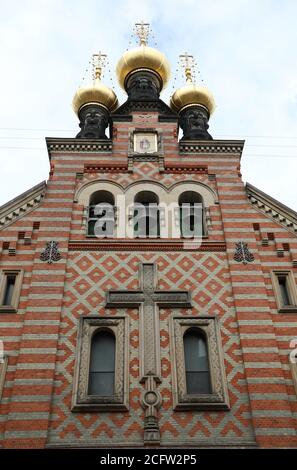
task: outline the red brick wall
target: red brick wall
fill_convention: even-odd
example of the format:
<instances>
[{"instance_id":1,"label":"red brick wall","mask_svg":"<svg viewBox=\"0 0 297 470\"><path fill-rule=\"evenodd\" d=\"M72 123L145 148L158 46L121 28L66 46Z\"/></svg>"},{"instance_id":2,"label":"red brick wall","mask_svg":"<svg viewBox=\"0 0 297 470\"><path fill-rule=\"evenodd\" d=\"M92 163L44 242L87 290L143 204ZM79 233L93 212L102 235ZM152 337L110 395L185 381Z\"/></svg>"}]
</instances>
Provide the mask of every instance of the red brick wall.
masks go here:
<instances>
[{"instance_id":1,"label":"red brick wall","mask_svg":"<svg viewBox=\"0 0 297 470\"><path fill-rule=\"evenodd\" d=\"M112 153L58 151L52 152L52 176L48 183L46 195L40 206L2 230L0 240L16 246L14 257L5 248L0 254L0 268L24 269L24 277L18 314L0 314L0 335L10 359L0 409L0 441L3 447L42 447L59 443L79 445L122 444L141 445L143 429L143 414L139 403L140 389L138 371L138 312L130 309L130 413L71 414L70 405L78 317L82 314L105 313L103 295L109 287L137 288L137 262L152 259L158 264L160 288L188 288L193 292L194 308L187 314L216 313L220 317L231 410L220 412L172 412L170 348L168 325L169 310L161 310L162 393L163 405L160 411L161 443L165 445L232 445L286 446L296 446L296 398L288 362L290 340L297 337L296 314L280 314L277 310L270 275L271 269L289 269L294 271L291 252L297 249L297 236L253 207L248 199L239 172L240 152L208 150L179 155L175 123L158 123L156 113L149 113L146 123L140 114L135 114L132 123L118 122L113 125L117 129ZM219 203L210 208L212 226L209 230L209 241L226 242L227 252L115 252L100 253L68 250L69 239L83 241L85 237L82 221L83 207L73 201L77 190L87 181L109 179L126 187L132 182L150 179L168 186L178 181L199 181L217 191ZM162 131L165 165L196 165L208 167L204 173L186 171L159 173L157 164L143 162L135 164L133 173L104 171L84 172L85 166L116 162L127 163L128 132L136 127L155 127ZM51 265L38 259L49 240L58 241L62 260ZM234 260L235 242L246 241L255 258L253 263L245 265ZM81 280L89 281L91 291L97 292L98 300L92 300L89 292L80 292L79 285ZM263 247L259 230L253 228L256 222L261 230L275 235L268 245ZM18 233L32 231L31 245L25 245L23 240L18 240ZM97 269L103 272L95 290L91 272ZM278 243L290 244L283 257L277 256ZM40 222L39 230L33 230L33 221ZM185 262L194 263L189 270L183 266ZM88 268L82 266L82 259L87 260Z\"/></svg>"}]
</instances>

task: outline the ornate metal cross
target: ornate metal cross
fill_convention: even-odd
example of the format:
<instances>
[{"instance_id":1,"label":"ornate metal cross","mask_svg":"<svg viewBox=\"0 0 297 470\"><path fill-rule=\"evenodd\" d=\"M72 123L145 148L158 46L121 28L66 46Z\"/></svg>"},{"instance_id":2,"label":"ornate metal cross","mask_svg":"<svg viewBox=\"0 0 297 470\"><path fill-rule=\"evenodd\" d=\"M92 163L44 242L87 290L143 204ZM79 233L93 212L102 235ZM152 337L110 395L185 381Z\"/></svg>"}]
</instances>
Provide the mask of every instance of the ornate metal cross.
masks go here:
<instances>
[{"instance_id":1,"label":"ornate metal cross","mask_svg":"<svg viewBox=\"0 0 297 470\"><path fill-rule=\"evenodd\" d=\"M100 80L101 78L102 71L106 65L107 57L108 56L100 51L98 52L100 53L93 54L92 57L92 73L93 77L92 77L95 82L96 79Z\"/></svg>"},{"instance_id":2,"label":"ornate metal cross","mask_svg":"<svg viewBox=\"0 0 297 470\"><path fill-rule=\"evenodd\" d=\"M146 46L147 44L148 39L150 31L150 25L149 23L145 23L142 21L139 23L135 23L135 27L134 29L135 35L137 35L140 41L140 45L142 45Z\"/></svg>"},{"instance_id":3,"label":"ornate metal cross","mask_svg":"<svg viewBox=\"0 0 297 470\"><path fill-rule=\"evenodd\" d=\"M123 290L112 290L108 292L106 305L107 309L111 307L126 308L140 307L140 344L143 345L141 357L142 359L142 376L153 375L160 376L160 352L159 354L160 343L158 307L165 308L187 308L191 307L191 301L189 292L185 291L176 291L156 290L157 280L157 266L152 263L144 263L140 265L140 283L141 289L133 291Z\"/></svg>"},{"instance_id":4,"label":"ornate metal cross","mask_svg":"<svg viewBox=\"0 0 297 470\"><path fill-rule=\"evenodd\" d=\"M184 68L185 73L187 81L187 82L192 83L194 77L195 65L194 59L193 55L189 55L186 51L184 54L180 54L179 58L180 58L181 67Z\"/></svg>"},{"instance_id":5,"label":"ornate metal cross","mask_svg":"<svg viewBox=\"0 0 297 470\"><path fill-rule=\"evenodd\" d=\"M140 290L131 291L125 290L112 290L107 293L107 298L106 307L131 308L136 307L140 307L140 366L141 382L145 389L142 395L141 403L145 410L144 433L144 444L153 445L160 443L160 435L157 411L161 404L161 396L157 389L157 387L161 380L160 359L160 336L158 308L187 308L191 307L190 292L177 290L175 291L157 290L157 266L152 263L142 263L139 271L140 279Z\"/></svg>"}]
</instances>

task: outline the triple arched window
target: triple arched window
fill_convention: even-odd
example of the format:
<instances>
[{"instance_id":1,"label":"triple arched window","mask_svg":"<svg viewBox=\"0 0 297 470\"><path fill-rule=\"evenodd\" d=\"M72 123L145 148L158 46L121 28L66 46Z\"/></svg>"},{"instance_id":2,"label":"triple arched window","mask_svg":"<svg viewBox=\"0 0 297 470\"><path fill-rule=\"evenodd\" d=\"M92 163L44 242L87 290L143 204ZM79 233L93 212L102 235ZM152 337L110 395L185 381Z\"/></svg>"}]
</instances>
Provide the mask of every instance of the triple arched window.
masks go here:
<instances>
[{"instance_id":1,"label":"triple arched window","mask_svg":"<svg viewBox=\"0 0 297 470\"><path fill-rule=\"evenodd\" d=\"M129 209L125 205L125 197L121 198L121 206L117 207L119 203L115 201L115 197L113 193L107 190L102 189L94 192L89 198L87 230L87 236L95 236L99 238L112 238L117 236L116 224L117 212L122 213L121 222L121 230L124 219L128 229L129 221L134 230L125 232L136 238L169 238L179 236L183 238L196 238L206 235L204 202L202 197L198 192L187 190L175 197L174 193L165 196L166 200L161 200L157 192L159 191L144 190L137 192L129 203ZM174 224L175 232L171 234L171 229L166 227L173 216L175 220ZM126 221L126 213L130 214ZM167 215L165 218L166 208L167 210Z\"/></svg>"}]
</instances>

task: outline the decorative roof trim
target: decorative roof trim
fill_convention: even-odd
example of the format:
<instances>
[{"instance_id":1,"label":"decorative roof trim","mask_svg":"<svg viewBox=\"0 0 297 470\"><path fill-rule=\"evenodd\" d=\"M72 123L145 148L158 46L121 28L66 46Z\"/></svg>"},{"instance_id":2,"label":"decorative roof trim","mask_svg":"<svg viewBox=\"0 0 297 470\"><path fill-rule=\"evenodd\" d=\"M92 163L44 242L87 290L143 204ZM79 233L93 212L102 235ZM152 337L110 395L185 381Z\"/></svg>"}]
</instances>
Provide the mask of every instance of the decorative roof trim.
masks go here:
<instances>
[{"instance_id":1,"label":"decorative roof trim","mask_svg":"<svg viewBox=\"0 0 297 470\"><path fill-rule=\"evenodd\" d=\"M112 120L118 120L120 115L128 115L134 111L146 111L157 112L168 117L173 118L177 121L178 117L176 113L172 111L170 107L159 98L151 100L134 100L128 98L126 102L125 102L118 108L115 111L111 116Z\"/></svg>"},{"instance_id":2,"label":"decorative roof trim","mask_svg":"<svg viewBox=\"0 0 297 470\"><path fill-rule=\"evenodd\" d=\"M181 154L193 153L198 154L235 154L239 154L241 158L241 156L245 141L241 140L212 140L204 141L200 140L194 141L195 140L187 141L179 141L179 150Z\"/></svg>"},{"instance_id":3,"label":"decorative roof trim","mask_svg":"<svg viewBox=\"0 0 297 470\"><path fill-rule=\"evenodd\" d=\"M50 159L52 153L57 152L69 152L73 153L77 152L82 153L95 153L102 152L106 153L112 151L112 141L108 139L99 140L97 139L87 139L65 138L46 138L46 142L49 156Z\"/></svg>"},{"instance_id":4,"label":"decorative roof trim","mask_svg":"<svg viewBox=\"0 0 297 470\"><path fill-rule=\"evenodd\" d=\"M160 239L102 239L96 239L94 240L79 241L73 240L69 240L69 250L74 251L104 251L108 250L117 251L193 251L205 252L206 251L219 252L226 252L226 244L223 242L217 242L203 241L201 244L181 239L176 240Z\"/></svg>"},{"instance_id":5,"label":"decorative roof trim","mask_svg":"<svg viewBox=\"0 0 297 470\"><path fill-rule=\"evenodd\" d=\"M266 215L274 221L281 225L292 232L297 234L297 213L275 199L248 183L246 183L246 190L247 196L254 207L262 213Z\"/></svg>"},{"instance_id":6,"label":"decorative roof trim","mask_svg":"<svg viewBox=\"0 0 297 470\"><path fill-rule=\"evenodd\" d=\"M44 197L46 189L46 182L44 181L39 184L15 198L0 207L0 230L8 226L15 221L26 215L32 210L39 206Z\"/></svg>"}]
</instances>

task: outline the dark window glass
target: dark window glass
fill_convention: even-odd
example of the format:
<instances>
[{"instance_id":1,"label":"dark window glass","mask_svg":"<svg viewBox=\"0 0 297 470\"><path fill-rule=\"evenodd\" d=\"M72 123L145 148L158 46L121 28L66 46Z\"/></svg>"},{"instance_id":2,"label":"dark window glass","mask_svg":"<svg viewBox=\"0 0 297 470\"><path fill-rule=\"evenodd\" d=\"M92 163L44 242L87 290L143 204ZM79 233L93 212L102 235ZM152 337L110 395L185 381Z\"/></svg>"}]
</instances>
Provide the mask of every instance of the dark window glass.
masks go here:
<instances>
[{"instance_id":1,"label":"dark window glass","mask_svg":"<svg viewBox=\"0 0 297 470\"><path fill-rule=\"evenodd\" d=\"M7 275L6 278L6 283L3 300L3 305L11 305L14 288L16 280L16 275Z\"/></svg>"},{"instance_id":2,"label":"dark window glass","mask_svg":"<svg viewBox=\"0 0 297 470\"><path fill-rule=\"evenodd\" d=\"M107 331L100 331L94 335L92 339L91 350L89 376L89 381L88 394L91 395L110 396L114 395L114 384L115 362L115 338L113 334Z\"/></svg>"},{"instance_id":3,"label":"dark window glass","mask_svg":"<svg viewBox=\"0 0 297 470\"><path fill-rule=\"evenodd\" d=\"M160 217L159 200L156 194L150 191L142 191L136 195L134 202L134 233L135 237L139 237L144 238L149 237L153 238L156 237L160 237Z\"/></svg>"},{"instance_id":4,"label":"dark window glass","mask_svg":"<svg viewBox=\"0 0 297 470\"><path fill-rule=\"evenodd\" d=\"M96 221L96 219L89 219L88 224L88 235L89 235L93 236L94 234L94 229Z\"/></svg>"},{"instance_id":5,"label":"dark window glass","mask_svg":"<svg viewBox=\"0 0 297 470\"><path fill-rule=\"evenodd\" d=\"M289 293L288 289L287 280L286 276L279 276L278 279L281 296L282 301L283 305L291 305L291 302Z\"/></svg>"},{"instance_id":6,"label":"dark window glass","mask_svg":"<svg viewBox=\"0 0 297 470\"><path fill-rule=\"evenodd\" d=\"M100 190L93 193L90 198L88 212L88 235L93 236L95 235L95 225L98 220L102 219L103 223L102 232L100 229L100 234L107 237L113 237L113 231L109 228L114 226L114 220L115 200L113 195L108 191ZM97 212L96 208L100 204L106 204L108 209ZM107 219L112 223L108 225L109 230L107 230ZM104 233L106 230L106 236Z\"/></svg>"},{"instance_id":7,"label":"dark window glass","mask_svg":"<svg viewBox=\"0 0 297 470\"><path fill-rule=\"evenodd\" d=\"M187 394L207 394L211 393L209 366L207 346L204 334L198 330L190 330L184 334L184 342L185 364L186 376Z\"/></svg>"},{"instance_id":8,"label":"dark window glass","mask_svg":"<svg viewBox=\"0 0 297 470\"><path fill-rule=\"evenodd\" d=\"M180 218L180 226L181 236L187 238L195 236L202 236L204 233L204 227L203 200L201 195L195 192L191 191L186 191L179 196Z\"/></svg>"}]
</instances>

